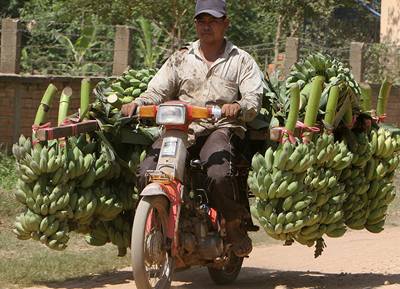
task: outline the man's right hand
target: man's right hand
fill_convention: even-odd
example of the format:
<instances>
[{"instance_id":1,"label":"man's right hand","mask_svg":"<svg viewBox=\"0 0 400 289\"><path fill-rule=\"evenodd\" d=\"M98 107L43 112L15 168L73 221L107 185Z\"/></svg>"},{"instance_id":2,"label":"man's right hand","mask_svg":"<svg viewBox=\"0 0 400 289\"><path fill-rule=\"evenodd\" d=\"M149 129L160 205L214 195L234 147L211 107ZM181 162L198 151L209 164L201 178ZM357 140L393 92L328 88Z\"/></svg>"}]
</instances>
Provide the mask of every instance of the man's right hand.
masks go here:
<instances>
[{"instance_id":1,"label":"man's right hand","mask_svg":"<svg viewBox=\"0 0 400 289\"><path fill-rule=\"evenodd\" d=\"M133 116L138 106L138 104L133 102L130 103L122 105L121 110L122 115L126 116L131 117Z\"/></svg>"}]
</instances>

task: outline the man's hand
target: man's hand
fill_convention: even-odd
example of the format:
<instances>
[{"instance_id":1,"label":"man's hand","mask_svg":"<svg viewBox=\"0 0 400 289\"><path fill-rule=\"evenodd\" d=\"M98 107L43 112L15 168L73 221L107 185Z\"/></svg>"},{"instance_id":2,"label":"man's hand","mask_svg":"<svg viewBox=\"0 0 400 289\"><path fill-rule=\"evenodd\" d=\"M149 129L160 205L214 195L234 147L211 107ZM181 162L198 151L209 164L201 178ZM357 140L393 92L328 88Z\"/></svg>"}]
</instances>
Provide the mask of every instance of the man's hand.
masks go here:
<instances>
[{"instance_id":1,"label":"man's hand","mask_svg":"<svg viewBox=\"0 0 400 289\"><path fill-rule=\"evenodd\" d=\"M232 104L224 104L222 107L221 111L223 116L230 118L236 118L238 115L241 109L241 107L238 103L234 103Z\"/></svg>"},{"instance_id":2,"label":"man's hand","mask_svg":"<svg viewBox=\"0 0 400 289\"><path fill-rule=\"evenodd\" d=\"M132 102L127 104L122 105L121 110L122 115L130 117L132 117L136 110L138 105L136 103Z\"/></svg>"}]
</instances>

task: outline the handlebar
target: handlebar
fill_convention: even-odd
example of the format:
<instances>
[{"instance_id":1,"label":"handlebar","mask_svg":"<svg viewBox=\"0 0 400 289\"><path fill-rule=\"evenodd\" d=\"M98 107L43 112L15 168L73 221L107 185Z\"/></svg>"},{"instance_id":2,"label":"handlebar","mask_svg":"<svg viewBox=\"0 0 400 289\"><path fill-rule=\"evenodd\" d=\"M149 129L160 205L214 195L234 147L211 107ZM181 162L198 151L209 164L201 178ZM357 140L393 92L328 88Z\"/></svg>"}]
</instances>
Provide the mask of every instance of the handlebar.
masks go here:
<instances>
[{"instance_id":1,"label":"handlebar","mask_svg":"<svg viewBox=\"0 0 400 289\"><path fill-rule=\"evenodd\" d=\"M211 118L216 119L220 119L222 116L222 111L220 107L216 106L212 106L204 107L196 106L180 102L171 101L171 102L164 103L160 105L146 105L138 107L136 111L136 116L140 118L156 118L158 112L161 107L172 106L179 107L185 107L186 116L189 120L204 119Z\"/></svg>"}]
</instances>

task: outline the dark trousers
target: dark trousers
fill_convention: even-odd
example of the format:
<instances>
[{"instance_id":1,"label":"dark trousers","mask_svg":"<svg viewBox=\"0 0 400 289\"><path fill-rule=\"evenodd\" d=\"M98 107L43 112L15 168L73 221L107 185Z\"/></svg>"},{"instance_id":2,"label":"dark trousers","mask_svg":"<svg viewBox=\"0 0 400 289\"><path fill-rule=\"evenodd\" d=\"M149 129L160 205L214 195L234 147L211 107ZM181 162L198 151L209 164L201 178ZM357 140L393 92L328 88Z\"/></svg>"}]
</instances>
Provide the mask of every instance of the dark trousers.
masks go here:
<instances>
[{"instance_id":1,"label":"dark trousers","mask_svg":"<svg viewBox=\"0 0 400 289\"><path fill-rule=\"evenodd\" d=\"M237 155L237 150L240 146L241 140L227 128L221 128L214 131L209 135L200 137L196 139L196 143L188 149L190 159L198 157L202 163L207 176L205 183L209 193L210 205L220 212L227 221L240 218L248 213L244 205L239 203L239 191L237 181L234 176L234 169L233 165ZM162 144L162 139L157 139L144 160L140 165L138 169L138 175L139 189L142 190L145 186L147 181L145 175L146 171L156 169L157 162Z\"/></svg>"}]
</instances>

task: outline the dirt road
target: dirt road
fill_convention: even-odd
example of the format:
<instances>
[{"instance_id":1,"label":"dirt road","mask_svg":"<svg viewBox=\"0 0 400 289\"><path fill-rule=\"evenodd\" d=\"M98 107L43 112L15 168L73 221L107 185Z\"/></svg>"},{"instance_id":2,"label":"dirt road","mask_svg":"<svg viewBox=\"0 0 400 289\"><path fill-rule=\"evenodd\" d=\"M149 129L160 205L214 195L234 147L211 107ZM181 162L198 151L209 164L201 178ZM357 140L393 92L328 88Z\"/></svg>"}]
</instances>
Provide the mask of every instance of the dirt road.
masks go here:
<instances>
[{"instance_id":1,"label":"dirt road","mask_svg":"<svg viewBox=\"0 0 400 289\"><path fill-rule=\"evenodd\" d=\"M218 287L210 281L206 268L196 268L182 272L176 274L171 288L188 289L212 289L216 288L239 289L251 289L256 288L271 289L320 288L324 289L363 288L374 288L389 289L400 288L400 227L392 227L377 235L366 232L351 232L339 239L326 239L327 247L321 257L314 259L313 254L313 249L298 245L287 247L275 245L271 246L259 246L255 247L250 257L245 260L243 268L236 282L232 286ZM57 288L62 289L135 289L130 267L115 273L71 280L63 283L54 284L48 284L48 287L33 287L29 289Z\"/></svg>"}]
</instances>

